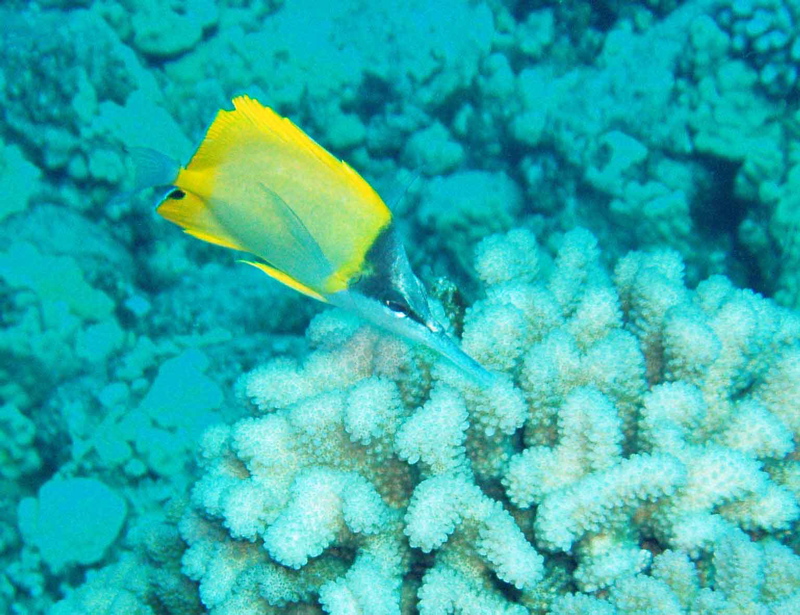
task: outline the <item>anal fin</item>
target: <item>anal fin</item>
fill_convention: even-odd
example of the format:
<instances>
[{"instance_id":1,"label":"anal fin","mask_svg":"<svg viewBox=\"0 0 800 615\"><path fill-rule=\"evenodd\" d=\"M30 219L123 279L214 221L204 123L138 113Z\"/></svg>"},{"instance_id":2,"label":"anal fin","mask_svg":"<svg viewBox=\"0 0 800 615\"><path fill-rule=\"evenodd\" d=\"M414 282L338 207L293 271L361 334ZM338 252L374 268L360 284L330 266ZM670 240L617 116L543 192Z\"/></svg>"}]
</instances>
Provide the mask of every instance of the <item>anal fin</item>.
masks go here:
<instances>
[{"instance_id":1,"label":"anal fin","mask_svg":"<svg viewBox=\"0 0 800 615\"><path fill-rule=\"evenodd\" d=\"M327 303L327 300L319 293L304 285L288 275L270 266L263 263L242 260L242 262L252 266L260 270L279 282L303 294L322 302Z\"/></svg>"},{"instance_id":2,"label":"anal fin","mask_svg":"<svg viewBox=\"0 0 800 615\"><path fill-rule=\"evenodd\" d=\"M203 200L194 194L178 189L171 189L156 209L157 213L166 219L182 227L186 233L207 242L240 251L249 251L238 242L238 240L229 233L217 219Z\"/></svg>"}]
</instances>

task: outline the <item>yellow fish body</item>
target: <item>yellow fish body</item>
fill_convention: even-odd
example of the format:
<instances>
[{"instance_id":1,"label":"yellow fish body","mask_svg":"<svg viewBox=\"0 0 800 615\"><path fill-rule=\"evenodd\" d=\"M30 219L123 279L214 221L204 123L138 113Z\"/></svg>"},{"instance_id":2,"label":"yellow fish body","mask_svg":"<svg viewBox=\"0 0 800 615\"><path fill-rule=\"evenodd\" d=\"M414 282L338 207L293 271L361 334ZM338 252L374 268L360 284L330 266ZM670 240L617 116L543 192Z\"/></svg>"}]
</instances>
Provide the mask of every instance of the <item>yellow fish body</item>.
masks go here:
<instances>
[{"instance_id":1,"label":"yellow fish body","mask_svg":"<svg viewBox=\"0 0 800 615\"><path fill-rule=\"evenodd\" d=\"M248 262L282 283L313 298L357 312L373 323L429 346L469 373L481 386L490 384L494 376L460 350L432 317L425 289L412 271L404 249L397 236L388 207L366 181L346 163L335 158L290 121L245 95L233 99L234 111L220 110L197 151L185 167L149 154L138 154L146 179L138 184L170 184L174 187L159 204L156 212L201 240L253 254L259 261Z\"/></svg>"}]
</instances>

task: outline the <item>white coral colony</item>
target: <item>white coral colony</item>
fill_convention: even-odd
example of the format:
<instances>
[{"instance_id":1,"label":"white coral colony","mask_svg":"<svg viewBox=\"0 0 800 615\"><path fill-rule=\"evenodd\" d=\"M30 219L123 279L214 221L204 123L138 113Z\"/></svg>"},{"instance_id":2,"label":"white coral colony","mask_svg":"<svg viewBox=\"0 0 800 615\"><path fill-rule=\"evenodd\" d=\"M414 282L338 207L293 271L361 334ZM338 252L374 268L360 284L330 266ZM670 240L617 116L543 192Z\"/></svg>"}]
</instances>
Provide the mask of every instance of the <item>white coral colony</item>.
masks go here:
<instances>
[{"instance_id":1,"label":"white coral colony","mask_svg":"<svg viewBox=\"0 0 800 615\"><path fill-rule=\"evenodd\" d=\"M477 250L476 268L486 284L485 296L466 313L463 347L490 368L506 374L486 391L444 361L432 367L409 346L335 312L317 316L307 335L315 350L303 364L275 359L240 379L240 389L255 416L207 432L200 454L204 471L181 527L189 547L182 562L209 609L278 607L318 598L326 612L400 613L406 608L409 573L424 561L423 574L413 583L419 612L570 613L717 612L734 607L788 609L800 599L800 558L779 541L798 519L797 464L792 458L797 428L799 318L753 293L736 289L719 276L690 291L682 282L682 261L673 253L633 253L619 262L612 279L601 266L595 239L582 229L565 234L549 274L542 271L543 256L530 232L519 230L485 239Z\"/></svg>"}]
</instances>

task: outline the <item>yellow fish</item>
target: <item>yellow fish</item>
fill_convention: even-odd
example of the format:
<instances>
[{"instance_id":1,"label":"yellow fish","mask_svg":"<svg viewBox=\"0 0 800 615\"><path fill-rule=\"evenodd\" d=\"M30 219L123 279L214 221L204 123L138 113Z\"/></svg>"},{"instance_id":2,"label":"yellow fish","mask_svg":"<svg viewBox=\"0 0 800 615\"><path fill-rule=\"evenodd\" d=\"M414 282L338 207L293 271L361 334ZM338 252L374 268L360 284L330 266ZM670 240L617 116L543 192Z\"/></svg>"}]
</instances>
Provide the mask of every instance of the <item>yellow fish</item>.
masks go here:
<instances>
[{"instance_id":1,"label":"yellow fish","mask_svg":"<svg viewBox=\"0 0 800 615\"><path fill-rule=\"evenodd\" d=\"M199 239L254 255L259 260L245 261L278 281L317 300L348 309L383 328L430 347L472 376L482 387L491 384L494 376L457 347L432 315L424 287L412 271L403 246L393 225L391 212L373 188L350 166L330 154L290 121L245 95L233 99L234 111L220 110L195 154L185 167L151 151L136 151L137 185L173 185L156 209L159 214Z\"/></svg>"}]
</instances>

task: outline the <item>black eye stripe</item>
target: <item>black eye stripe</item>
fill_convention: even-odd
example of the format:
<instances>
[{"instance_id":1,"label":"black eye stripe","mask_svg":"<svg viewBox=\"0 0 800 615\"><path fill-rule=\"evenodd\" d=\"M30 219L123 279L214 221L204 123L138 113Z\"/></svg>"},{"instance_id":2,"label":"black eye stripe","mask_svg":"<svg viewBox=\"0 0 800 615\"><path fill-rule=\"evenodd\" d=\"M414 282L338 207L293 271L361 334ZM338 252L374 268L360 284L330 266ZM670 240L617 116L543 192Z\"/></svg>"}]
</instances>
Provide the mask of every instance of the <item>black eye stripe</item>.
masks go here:
<instances>
[{"instance_id":1,"label":"black eye stripe","mask_svg":"<svg viewBox=\"0 0 800 615\"><path fill-rule=\"evenodd\" d=\"M410 315L408 306L407 306L400 302L389 299L383 301L384 306L390 311L398 318L404 318Z\"/></svg>"}]
</instances>

